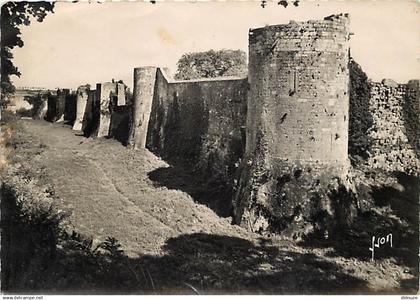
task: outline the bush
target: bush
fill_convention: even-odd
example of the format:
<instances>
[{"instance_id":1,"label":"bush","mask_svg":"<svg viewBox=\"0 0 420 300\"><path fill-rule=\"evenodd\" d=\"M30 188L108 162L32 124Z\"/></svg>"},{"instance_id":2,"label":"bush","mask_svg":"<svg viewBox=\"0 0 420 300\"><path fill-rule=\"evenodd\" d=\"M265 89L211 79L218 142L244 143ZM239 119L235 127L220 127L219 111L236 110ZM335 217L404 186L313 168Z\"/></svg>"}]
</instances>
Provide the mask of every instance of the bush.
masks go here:
<instances>
[{"instance_id":1,"label":"bush","mask_svg":"<svg viewBox=\"0 0 420 300\"><path fill-rule=\"evenodd\" d=\"M34 114L33 109L19 108L20 109L16 110L16 115L22 117L28 117L32 118Z\"/></svg>"},{"instance_id":2,"label":"bush","mask_svg":"<svg viewBox=\"0 0 420 300\"><path fill-rule=\"evenodd\" d=\"M217 51L211 50L204 52L189 53L182 55L177 64L177 72L174 79L181 80L185 80L201 78L207 78L227 76L238 76L243 77L247 75L247 64L246 53L241 50L236 50L225 49Z\"/></svg>"},{"instance_id":3,"label":"bush","mask_svg":"<svg viewBox=\"0 0 420 300\"><path fill-rule=\"evenodd\" d=\"M130 266L128 260L119 243L115 238L109 237L103 242L94 244L92 238L84 236L74 231L69 231L68 217L70 213L59 210L52 195L55 194L51 189L43 187L26 172L10 166L3 176L3 183L1 187L1 212L2 216L1 231L2 250L1 255L2 262L1 275L2 291L12 292L57 291L76 290L90 292L99 290L113 292L136 288L140 289L138 278Z\"/></svg>"},{"instance_id":4,"label":"bush","mask_svg":"<svg viewBox=\"0 0 420 300\"><path fill-rule=\"evenodd\" d=\"M349 88L350 92L349 123L349 142L348 146L349 154L353 156L359 156L365 159L369 156L369 151L371 146L371 142L367 133L373 124L372 116L369 109L370 95L370 87L367 75L364 73L359 64L352 59L350 59L349 67L350 75L350 84Z\"/></svg>"},{"instance_id":5,"label":"bush","mask_svg":"<svg viewBox=\"0 0 420 300\"><path fill-rule=\"evenodd\" d=\"M16 123L17 119L15 114L11 111L6 109L2 109L4 110L1 110L1 115L0 117L1 125L8 124L12 124Z\"/></svg>"},{"instance_id":6,"label":"bush","mask_svg":"<svg viewBox=\"0 0 420 300\"><path fill-rule=\"evenodd\" d=\"M1 187L2 237L2 288L6 290L18 288L30 278L32 281L39 280L43 269L48 266L48 262L55 257L57 237L59 234L59 225L66 215L54 207L53 201L49 196L47 192L41 190L37 187L36 182L24 176L19 176L14 174L5 178Z\"/></svg>"}]
</instances>

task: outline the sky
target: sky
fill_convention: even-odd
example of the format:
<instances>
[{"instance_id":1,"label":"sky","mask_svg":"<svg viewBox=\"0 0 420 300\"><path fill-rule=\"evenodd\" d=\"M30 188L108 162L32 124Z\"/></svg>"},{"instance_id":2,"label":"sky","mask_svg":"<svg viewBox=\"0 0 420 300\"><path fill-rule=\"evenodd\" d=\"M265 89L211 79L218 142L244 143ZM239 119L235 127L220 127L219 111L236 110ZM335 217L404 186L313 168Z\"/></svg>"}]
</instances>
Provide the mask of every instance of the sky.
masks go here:
<instances>
[{"instance_id":1,"label":"sky","mask_svg":"<svg viewBox=\"0 0 420 300\"><path fill-rule=\"evenodd\" d=\"M381 0L309 1L301 0L301 4L297 7L290 5L286 8L279 6L274 2L269 2L265 8L261 8L258 1L229 1L222 2L175 2L167 1L154 4L143 2L127 2L83 3L57 2L53 14L48 14L43 23L33 22L30 26L21 28L24 47L13 49L14 62L22 74L20 78L11 77L16 86L26 86L52 88L76 88L80 85L88 83L92 85L113 79L122 80L132 87L133 68L143 66L159 66L168 67L175 73L176 63L183 53L224 49L241 49L247 52L248 42L248 29L270 25L287 23L291 20L304 21L323 18L334 13L350 13L350 27L352 34L350 42L351 54L372 80L379 81L384 78L391 78L401 83L420 77L420 2L408 0Z\"/></svg>"}]
</instances>

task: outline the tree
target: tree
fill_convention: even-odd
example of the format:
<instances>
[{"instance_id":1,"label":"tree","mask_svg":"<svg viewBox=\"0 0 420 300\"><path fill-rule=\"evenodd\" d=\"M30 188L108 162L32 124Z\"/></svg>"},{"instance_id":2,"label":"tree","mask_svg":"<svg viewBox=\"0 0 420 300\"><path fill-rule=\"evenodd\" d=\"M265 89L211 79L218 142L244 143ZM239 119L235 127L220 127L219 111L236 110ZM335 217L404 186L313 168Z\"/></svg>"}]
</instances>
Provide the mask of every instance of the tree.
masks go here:
<instances>
[{"instance_id":1,"label":"tree","mask_svg":"<svg viewBox=\"0 0 420 300\"><path fill-rule=\"evenodd\" d=\"M247 76L247 62L246 53L241 50L229 50L225 49L217 51L211 50L205 52L189 53L183 55L179 60L177 64L177 71L175 78L179 80L184 80L200 78L206 78L226 76Z\"/></svg>"},{"instance_id":2,"label":"tree","mask_svg":"<svg viewBox=\"0 0 420 300\"><path fill-rule=\"evenodd\" d=\"M348 145L349 154L353 156L357 155L363 158L367 158L371 143L367 133L369 128L372 126L373 122L369 107L370 97L370 87L367 76L358 63L351 58L349 64L350 81L349 88L350 92L349 99L350 103L349 114L349 147Z\"/></svg>"},{"instance_id":3,"label":"tree","mask_svg":"<svg viewBox=\"0 0 420 300\"><path fill-rule=\"evenodd\" d=\"M285 8L291 3L295 6L299 6L300 0L280 0L276 3L279 5L283 6ZM261 0L261 5L264 9L267 4L267 0Z\"/></svg>"},{"instance_id":4,"label":"tree","mask_svg":"<svg viewBox=\"0 0 420 300\"><path fill-rule=\"evenodd\" d=\"M7 106L8 100L8 96L15 91L15 87L14 87L10 77L14 75L19 77L21 74L18 68L14 65L12 60L13 58L12 49L15 47L23 47L24 44L20 36L21 35L20 26L24 25L28 27L31 23L31 17L34 17L39 23L43 21L48 12L53 12L54 4L53 2L27 2L6 2L1 8L1 61L1 95L0 106L3 107Z\"/></svg>"},{"instance_id":5,"label":"tree","mask_svg":"<svg viewBox=\"0 0 420 300\"><path fill-rule=\"evenodd\" d=\"M46 104L46 97L43 97L43 94L40 92L35 95L28 96L24 97L24 100L28 102L32 107L30 110L30 115L27 116L34 118L39 118L40 112L41 114L42 109Z\"/></svg>"}]
</instances>

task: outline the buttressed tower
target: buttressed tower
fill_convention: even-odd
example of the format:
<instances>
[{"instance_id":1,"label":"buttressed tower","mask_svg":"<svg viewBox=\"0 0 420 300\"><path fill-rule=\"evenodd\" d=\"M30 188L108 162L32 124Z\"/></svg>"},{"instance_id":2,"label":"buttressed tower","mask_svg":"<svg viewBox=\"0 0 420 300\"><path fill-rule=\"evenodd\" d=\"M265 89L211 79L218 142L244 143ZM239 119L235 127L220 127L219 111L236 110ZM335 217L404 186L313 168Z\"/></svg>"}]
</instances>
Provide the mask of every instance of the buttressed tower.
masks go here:
<instances>
[{"instance_id":1,"label":"buttressed tower","mask_svg":"<svg viewBox=\"0 0 420 300\"><path fill-rule=\"evenodd\" d=\"M323 20L284 24L249 30L249 85L246 130L246 147L234 203L236 221L254 231L275 230L285 230L291 227L293 232L299 231L312 230L314 226L309 219L321 211L331 214L329 200L324 199L320 190L330 184L333 178L345 178L347 170L348 122L349 98L348 88L349 74L348 68L349 48L348 14L327 17Z\"/></svg>"}]
</instances>

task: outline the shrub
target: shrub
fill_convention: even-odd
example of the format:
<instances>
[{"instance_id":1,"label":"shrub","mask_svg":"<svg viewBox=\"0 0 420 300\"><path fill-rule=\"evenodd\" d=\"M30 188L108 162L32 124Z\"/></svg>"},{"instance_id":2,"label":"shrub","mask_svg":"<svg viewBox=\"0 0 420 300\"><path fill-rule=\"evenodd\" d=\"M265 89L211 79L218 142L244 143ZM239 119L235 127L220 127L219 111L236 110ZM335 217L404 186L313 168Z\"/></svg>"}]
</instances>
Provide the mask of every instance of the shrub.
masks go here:
<instances>
[{"instance_id":1,"label":"shrub","mask_svg":"<svg viewBox=\"0 0 420 300\"><path fill-rule=\"evenodd\" d=\"M370 87L367 76L361 68L359 64L352 59L350 59L349 67L350 75L349 92L350 90L349 125L349 142L348 146L349 154L353 156L357 155L365 159L369 156L369 150L371 146L371 142L367 134L368 130L373 124L372 116L369 109L370 95Z\"/></svg>"},{"instance_id":2,"label":"shrub","mask_svg":"<svg viewBox=\"0 0 420 300\"><path fill-rule=\"evenodd\" d=\"M19 108L20 109L16 110L16 115L22 117L28 117L32 118L34 114L33 111L33 109Z\"/></svg>"},{"instance_id":3,"label":"shrub","mask_svg":"<svg viewBox=\"0 0 420 300\"><path fill-rule=\"evenodd\" d=\"M27 292L51 290L57 291L76 290L95 291L99 289L105 291L126 291L127 289L140 288L138 279L119 243L115 238L109 237L103 242L94 244L92 239L74 231L68 233L69 227L67 223L69 214L57 208L51 188L44 188L26 172L10 166L3 176L3 183L1 187L2 241L2 266L1 273L2 290L9 292Z\"/></svg>"}]
</instances>

